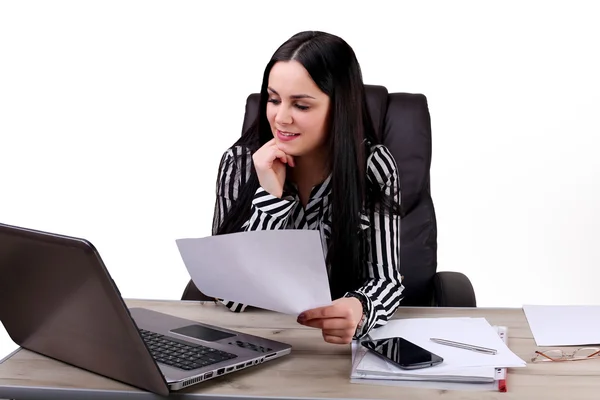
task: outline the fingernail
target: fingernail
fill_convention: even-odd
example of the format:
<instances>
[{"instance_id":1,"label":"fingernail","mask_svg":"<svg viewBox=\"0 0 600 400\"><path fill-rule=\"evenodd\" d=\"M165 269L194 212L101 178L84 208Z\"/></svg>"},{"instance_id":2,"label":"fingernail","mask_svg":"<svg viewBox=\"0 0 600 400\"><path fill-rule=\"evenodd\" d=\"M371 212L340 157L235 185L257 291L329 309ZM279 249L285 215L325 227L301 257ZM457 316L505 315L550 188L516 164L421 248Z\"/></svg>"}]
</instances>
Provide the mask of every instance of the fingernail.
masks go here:
<instances>
[{"instance_id":1,"label":"fingernail","mask_svg":"<svg viewBox=\"0 0 600 400\"><path fill-rule=\"evenodd\" d=\"M304 315L303 313L299 315L297 319L300 321L300 320L304 320L306 318L305 313Z\"/></svg>"}]
</instances>

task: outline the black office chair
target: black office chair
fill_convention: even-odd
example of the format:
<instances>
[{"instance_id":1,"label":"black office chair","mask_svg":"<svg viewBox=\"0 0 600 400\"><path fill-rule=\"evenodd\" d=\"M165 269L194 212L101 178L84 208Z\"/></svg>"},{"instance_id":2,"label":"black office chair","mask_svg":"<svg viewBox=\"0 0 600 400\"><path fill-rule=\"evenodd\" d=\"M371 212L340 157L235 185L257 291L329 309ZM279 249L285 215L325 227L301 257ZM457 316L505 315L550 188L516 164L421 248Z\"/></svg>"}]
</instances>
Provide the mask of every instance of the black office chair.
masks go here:
<instances>
[{"instance_id":1,"label":"black office chair","mask_svg":"<svg viewBox=\"0 0 600 400\"><path fill-rule=\"evenodd\" d=\"M399 168L402 206L404 215L401 222L401 243L400 266L405 288L401 306L476 307L476 298L470 281L463 273L446 271L437 273L437 229L435 212L430 190L430 169L432 152L431 123L427 100L423 94L389 93L384 86L366 85L367 102L377 135L390 150L395 158ZM247 130L258 113L259 94L253 93L247 99L242 132ZM200 292L190 280L183 294L182 300L213 300Z\"/></svg>"}]
</instances>

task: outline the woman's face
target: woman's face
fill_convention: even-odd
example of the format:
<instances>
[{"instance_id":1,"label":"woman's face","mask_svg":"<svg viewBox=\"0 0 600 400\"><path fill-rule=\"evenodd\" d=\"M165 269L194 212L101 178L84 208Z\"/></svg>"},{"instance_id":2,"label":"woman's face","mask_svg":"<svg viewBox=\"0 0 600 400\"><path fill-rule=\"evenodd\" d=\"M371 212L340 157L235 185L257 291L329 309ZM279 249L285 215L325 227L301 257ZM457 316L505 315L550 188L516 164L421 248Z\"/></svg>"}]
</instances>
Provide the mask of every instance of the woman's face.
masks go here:
<instances>
[{"instance_id":1,"label":"woman's face","mask_svg":"<svg viewBox=\"0 0 600 400\"><path fill-rule=\"evenodd\" d=\"M330 101L329 97L318 88L304 67L298 61L281 61L274 64L269 74L268 87L269 99L267 105L266 113L272 132L279 148L287 154L294 156L301 156L309 154L323 147L326 141Z\"/></svg>"}]
</instances>

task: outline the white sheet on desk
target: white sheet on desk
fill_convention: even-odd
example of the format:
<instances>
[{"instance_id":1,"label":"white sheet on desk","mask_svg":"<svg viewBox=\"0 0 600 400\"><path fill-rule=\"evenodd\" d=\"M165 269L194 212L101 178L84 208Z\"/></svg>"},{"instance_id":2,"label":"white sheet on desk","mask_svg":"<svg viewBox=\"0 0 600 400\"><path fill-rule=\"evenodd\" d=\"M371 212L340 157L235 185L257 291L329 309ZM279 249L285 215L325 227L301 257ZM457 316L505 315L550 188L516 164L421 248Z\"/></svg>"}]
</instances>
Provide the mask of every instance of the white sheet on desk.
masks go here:
<instances>
[{"instance_id":1,"label":"white sheet on desk","mask_svg":"<svg viewBox=\"0 0 600 400\"><path fill-rule=\"evenodd\" d=\"M356 384L365 384L374 385L393 386L410 387L422 389L443 390L470 391L498 391L498 385L497 381L486 383L481 383L451 382L427 381L395 380L360 379L351 378L350 382Z\"/></svg>"},{"instance_id":2,"label":"white sheet on desk","mask_svg":"<svg viewBox=\"0 0 600 400\"><path fill-rule=\"evenodd\" d=\"M278 312L295 315L312 308L332 304L320 233L314 230L268 230L245 232L191 239L180 239L176 240L183 261L193 281L199 290L206 295Z\"/></svg>"},{"instance_id":3,"label":"white sheet on desk","mask_svg":"<svg viewBox=\"0 0 600 400\"><path fill-rule=\"evenodd\" d=\"M600 345L600 305L594 306L567 306L524 305L523 309L537 345L540 346L573 346Z\"/></svg>"},{"instance_id":4,"label":"white sheet on desk","mask_svg":"<svg viewBox=\"0 0 600 400\"><path fill-rule=\"evenodd\" d=\"M460 371L455 371L457 373L452 373L453 371L448 371L448 374L442 375L387 375L367 374L358 372L350 376L353 379L365 379L381 381L393 381L397 380L402 381L422 381L427 382L431 381L442 382L482 383L490 383L495 381L494 368L490 367L471 368L465 368Z\"/></svg>"},{"instance_id":5,"label":"white sheet on desk","mask_svg":"<svg viewBox=\"0 0 600 400\"><path fill-rule=\"evenodd\" d=\"M410 318L389 321L386 325L371 332L371 338L376 339L391 337L402 337L444 358L444 362L438 366L411 371L403 370L371 353L366 353L357 366L357 372L372 374L425 375L441 375L456 374L458 370L468 367L523 367L527 364L509 349L494 329L485 318ZM438 344L429 340L435 337L497 349L497 355L490 355Z\"/></svg>"},{"instance_id":6,"label":"white sheet on desk","mask_svg":"<svg viewBox=\"0 0 600 400\"><path fill-rule=\"evenodd\" d=\"M367 353L358 367L356 372L352 377L362 377L372 379L378 378L383 379L409 378L414 377L418 379L438 379L468 381L493 381L495 374L495 367L468 367L452 365L445 363L432 367L416 370L403 370L398 368L375 355Z\"/></svg>"}]
</instances>

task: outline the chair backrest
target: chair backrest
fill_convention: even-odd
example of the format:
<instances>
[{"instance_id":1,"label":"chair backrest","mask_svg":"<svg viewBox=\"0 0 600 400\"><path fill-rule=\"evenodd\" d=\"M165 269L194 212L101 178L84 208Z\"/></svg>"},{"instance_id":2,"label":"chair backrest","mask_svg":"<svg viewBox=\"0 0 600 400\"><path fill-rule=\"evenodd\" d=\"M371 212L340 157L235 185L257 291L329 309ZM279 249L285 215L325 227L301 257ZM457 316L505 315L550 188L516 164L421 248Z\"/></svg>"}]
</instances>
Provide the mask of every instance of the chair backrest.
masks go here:
<instances>
[{"instance_id":1,"label":"chair backrest","mask_svg":"<svg viewBox=\"0 0 600 400\"><path fill-rule=\"evenodd\" d=\"M400 263L405 286L403 306L431 306L433 299L433 278L437 269L437 228L434 207L430 192L430 170L432 150L431 139L431 120L426 97L422 94L390 93L384 86L366 85L366 91L368 106L377 135L390 150L399 166L402 206L404 214L401 224L401 248ZM248 96L247 100L242 132L248 129L257 115L259 103L259 94L255 93Z\"/></svg>"}]
</instances>

